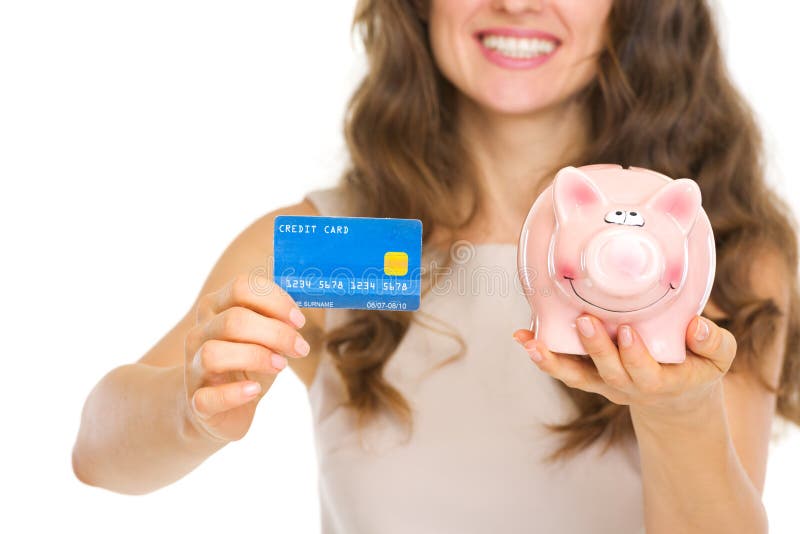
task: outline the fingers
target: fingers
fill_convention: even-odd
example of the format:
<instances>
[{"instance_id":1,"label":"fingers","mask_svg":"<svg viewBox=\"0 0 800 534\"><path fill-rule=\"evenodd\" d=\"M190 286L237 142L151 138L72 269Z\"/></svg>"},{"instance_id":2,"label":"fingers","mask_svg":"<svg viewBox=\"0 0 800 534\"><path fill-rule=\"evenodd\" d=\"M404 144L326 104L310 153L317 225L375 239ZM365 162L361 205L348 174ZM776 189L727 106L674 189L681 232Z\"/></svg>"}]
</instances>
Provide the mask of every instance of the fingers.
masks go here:
<instances>
[{"instance_id":1,"label":"fingers","mask_svg":"<svg viewBox=\"0 0 800 534\"><path fill-rule=\"evenodd\" d=\"M297 328L302 328L305 323L305 317L289 294L272 280L267 279L261 280L255 283L250 276L238 275L219 290L204 296L198 306L198 322L203 323L215 315L233 307L241 307L249 309L262 315L280 320L292 325Z\"/></svg>"},{"instance_id":2,"label":"fingers","mask_svg":"<svg viewBox=\"0 0 800 534\"><path fill-rule=\"evenodd\" d=\"M655 399L669 399L690 389L712 382L728 371L735 356L737 346L735 338L728 330L719 327L706 318L696 317L688 326L686 335L687 359L682 365L662 365L653 358L640 336L630 325L619 325L615 343L611 340L603 323L591 315L581 315L576 322L578 335L591 360L565 354L552 353L528 330L516 330L513 337L523 345L539 368L571 387L600 394L618 404L630 404L634 402L651 402Z\"/></svg>"},{"instance_id":3,"label":"fingers","mask_svg":"<svg viewBox=\"0 0 800 534\"><path fill-rule=\"evenodd\" d=\"M284 322L270 317L266 317L250 309L239 307L232 307L213 317L206 325L195 332L192 341L199 348L205 341L214 339L244 343L251 343L261 345L275 352L292 357L305 357L310 351L310 345L295 329Z\"/></svg>"},{"instance_id":4,"label":"fingers","mask_svg":"<svg viewBox=\"0 0 800 534\"><path fill-rule=\"evenodd\" d=\"M259 382L249 381L240 381L216 386L203 387L196 390L192 397L192 406L195 413L202 419L208 419L220 413L236 408L256 399L262 390Z\"/></svg>"},{"instance_id":5,"label":"fingers","mask_svg":"<svg viewBox=\"0 0 800 534\"><path fill-rule=\"evenodd\" d=\"M720 327L705 317L695 316L688 326L686 334L686 346L694 353L707 359L723 374L729 370L737 351L737 342L732 333L726 329Z\"/></svg>"},{"instance_id":6,"label":"fingers","mask_svg":"<svg viewBox=\"0 0 800 534\"><path fill-rule=\"evenodd\" d=\"M582 357L574 357L564 354L555 354L548 350L540 341L531 338L524 342L523 346L536 365L545 372L569 386L589 392L601 394L611 401L618 404L628 404L626 393L612 387L604 381L593 364L588 360ZM527 336L515 335L519 342Z\"/></svg>"},{"instance_id":7,"label":"fingers","mask_svg":"<svg viewBox=\"0 0 800 534\"><path fill-rule=\"evenodd\" d=\"M623 325L618 329L617 340L619 348L609 336L605 327L601 321L591 315L582 315L576 320L577 334L590 359L571 358L556 353L551 361L544 356L554 354L533 338L533 334L521 329L514 333L514 337L528 348L528 345L539 347L540 361L536 361L536 356L530 351L532 359L544 370L572 387L602 394L611 401L620 404L628 404L632 396L643 390L657 391L663 380L661 366L652 357L641 339L629 325Z\"/></svg>"},{"instance_id":8,"label":"fingers","mask_svg":"<svg viewBox=\"0 0 800 534\"><path fill-rule=\"evenodd\" d=\"M607 384L622 391L629 391L632 386L633 380L624 366L617 349L617 347L607 334L605 327L600 321L590 315L581 315L576 321L577 330L580 339L589 356L594 362L599 374Z\"/></svg>"},{"instance_id":9,"label":"fingers","mask_svg":"<svg viewBox=\"0 0 800 534\"><path fill-rule=\"evenodd\" d=\"M643 393L657 393L663 390L665 383L665 371L661 364L654 359L639 335L630 325L620 325L617 330L617 338L620 360L636 388Z\"/></svg>"},{"instance_id":10,"label":"fingers","mask_svg":"<svg viewBox=\"0 0 800 534\"><path fill-rule=\"evenodd\" d=\"M257 344L240 343L213 339L205 342L195 354L193 364L198 375L215 374L237 371L249 371L267 374L276 374L288 364L285 357Z\"/></svg>"}]
</instances>

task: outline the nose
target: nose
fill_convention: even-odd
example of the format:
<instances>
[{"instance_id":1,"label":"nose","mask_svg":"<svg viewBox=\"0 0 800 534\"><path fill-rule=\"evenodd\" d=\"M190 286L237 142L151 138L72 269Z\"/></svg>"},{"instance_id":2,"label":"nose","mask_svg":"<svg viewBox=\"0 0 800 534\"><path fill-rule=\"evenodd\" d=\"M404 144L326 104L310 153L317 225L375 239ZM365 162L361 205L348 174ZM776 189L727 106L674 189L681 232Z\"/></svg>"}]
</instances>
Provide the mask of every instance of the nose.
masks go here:
<instances>
[{"instance_id":1,"label":"nose","mask_svg":"<svg viewBox=\"0 0 800 534\"><path fill-rule=\"evenodd\" d=\"M586 250L585 262L588 276L596 288L613 296L625 297L640 294L650 289L657 284L663 257L656 241L647 234L636 229L611 229L602 232L592 240Z\"/></svg>"}]
</instances>

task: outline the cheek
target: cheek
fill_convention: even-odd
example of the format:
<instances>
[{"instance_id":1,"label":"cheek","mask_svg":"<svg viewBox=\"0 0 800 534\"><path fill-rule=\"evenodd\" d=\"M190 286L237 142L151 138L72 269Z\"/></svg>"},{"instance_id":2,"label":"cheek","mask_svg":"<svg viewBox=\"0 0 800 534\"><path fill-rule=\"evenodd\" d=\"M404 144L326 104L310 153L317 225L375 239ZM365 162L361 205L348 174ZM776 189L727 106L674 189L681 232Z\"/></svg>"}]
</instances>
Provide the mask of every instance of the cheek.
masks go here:
<instances>
[{"instance_id":1,"label":"cheek","mask_svg":"<svg viewBox=\"0 0 800 534\"><path fill-rule=\"evenodd\" d=\"M580 70L587 77L593 72L594 62L585 61L587 57L595 55L602 49L605 30L605 24L612 6L612 0L552 0L553 5L569 30L569 41L574 54L573 60L588 65Z\"/></svg>"},{"instance_id":2,"label":"cheek","mask_svg":"<svg viewBox=\"0 0 800 534\"><path fill-rule=\"evenodd\" d=\"M476 1L440 0L432 0L429 14L428 29L433 59L439 70L452 82L458 86L460 80L463 76L463 55L471 44L470 40L472 36L467 29L467 23L475 6Z\"/></svg>"},{"instance_id":3,"label":"cheek","mask_svg":"<svg viewBox=\"0 0 800 534\"><path fill-rule=\"evenodd\" d=\"M673 285L676 288L681 279L683 274L683 266L682 262L674 261L670 261L667 265L665 272L665 284L669 283Z\"/></svg>"},{"instance_id":4,"label":"cheek","mask_svg":"<svg viewBox=\"0 0 800 534\"><path fill-rule=\"evenodd\" d=\"M613 0L551 0L551 5L558 13L564 24L572 30L570 32L575 39L590 41L595 38L598 43L603 31L604 24L607 19L613 5Z\"/></svg>"},{"instance_id":5,"label":"cheek","mask_svg":"<svg viewBox=\"0 0 800 534\"><path fill-rule=\"evenodd\" d=\"M556 265L556 276L557 280L563 280L565 276L573 279L577 277L577 272L578 270L576 266L569 262L561 260Z\"/></svg>"},{"instance_id":6,"label":"cheek","mask_svg":"<svg viewBox=\"0 0 800 534\"><path fill-rule=\"evenodd\" d=\"M447 33L447 22L448 18L445 6L446 2L433 2L430 10L429 19L428 34L433 56L436 63L447 63L441 56L447 49L443 42Z\"/></svg>"}]
</instances>

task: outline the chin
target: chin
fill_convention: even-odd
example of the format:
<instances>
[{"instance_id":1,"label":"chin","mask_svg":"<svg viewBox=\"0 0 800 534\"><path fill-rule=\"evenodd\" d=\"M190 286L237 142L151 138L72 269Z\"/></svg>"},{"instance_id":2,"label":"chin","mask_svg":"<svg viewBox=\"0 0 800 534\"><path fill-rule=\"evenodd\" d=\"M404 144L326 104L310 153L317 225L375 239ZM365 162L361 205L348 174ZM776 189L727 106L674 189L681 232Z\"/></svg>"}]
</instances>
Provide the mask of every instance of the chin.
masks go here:
<instances>
[{"instance_id":1,"label":"chin","mask_svg":"<svg viewBox=\"0 0 800 534\"><path fill-rule=\"evenodd\" d=\"M492 101L482 103L482 106L494 113L502 115L527 115L536 113L548 107L547 105L535 102L511 102L505 101L493 102Z\"/></svg>"},{"instance_id":2,"label":"chin","mask_svg":"<svg viewBox=\"0 0 800 534\"><path fill-rule=\"evenodd\" d=\"M494 113L506 115L521 115L532 114L549 108L565 100L548 97L528 86L524 88L505 88L498 90L480 92L471 97L479 106Z\"/></svg>"}]
</instances>

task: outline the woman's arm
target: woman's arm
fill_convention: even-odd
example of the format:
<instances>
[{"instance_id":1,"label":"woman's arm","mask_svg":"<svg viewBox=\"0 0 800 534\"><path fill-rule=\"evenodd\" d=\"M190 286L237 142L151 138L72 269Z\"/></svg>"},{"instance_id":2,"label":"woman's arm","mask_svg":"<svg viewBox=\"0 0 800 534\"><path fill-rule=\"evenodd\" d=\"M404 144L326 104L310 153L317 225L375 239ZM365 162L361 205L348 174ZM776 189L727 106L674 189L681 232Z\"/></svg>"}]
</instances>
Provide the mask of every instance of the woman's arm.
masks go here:
<instances>
[{"instance_id":1,"label":"woman's arm","mask_svg":"<svg viewBox=\"0 0 800 534\"><path fill-rule=\"evenodd\" d=\"M652 359L637 334L631 329L631 344L616 346L610 339L598 318L588 317L594 326L594 335L578 334L593 361L581 361L560 357L549 351L526 330L517 331L514 336L522 343L540 368L571 386L601 394L616 403L629 405L640 451L647 532L651 534L682 532L687 534L716 532L758 534L767 532L767 517L761 501L775 397L748 372L726 374L738 349L731 333L709 321L708 337L700 342L693 337L700 324L698 317L687 328L687 361L677 366L660 365ZM783 312L768 352L757 357L766 378L777 384L783 362L789 301L788 275L776 255L762 260L754 286L760 296L771 298Z\"/></svg>"},{"instance_id":2,"label":"woman's arm","mask_svg":"<svg viewBox=\"0 0 800 534\"><path fill-rule=\"evenodd\" d=\"M185 380L185 348L188 336L203 330L197 328L198 309L203 312L202 300L199 296L185 316L146 354L137 362L115 368L100 380L86 399L72 457L74 473L82 482L123 493L145 493L162 487L184 476L230 440L212 434L205 423L200 425L196 409L190 409ZM210 273L200 293L207 296L223 287L238 276L265 268L272 257L272 230L274 217L281 214L318 215L313 205L306 201L268 214L248 227L227 248ZM251 411L273 382L279 368L266 368L270 361L265 348L252 344L237 343L235 349L246 347L248 352L239 351L236 356L242 360L257 356L260 367L251 374L252 381L231 383L224 396L215 395L219 388L202 388L209 394L202 397L202 409L216 425L212 413L220 407L213 403L226 403L237 406L249 401ZM256 328L269 319L237 305L238 317L249 317ZM254 398L243 398L244 385L256 381L261 387ZM318 331L314 314L304 314L309 320L300 331L304 334ZM249 306L257 310L267 304L248 294ZM208 351L208 357L200 363L219 365L222 360ZM308 335L312 351L316 349L316 336ZM225 343L230 348L234 344L215 340L218 347ZM231 300L230 290L224 300Z\"/></svg>"},{"instance_id":3,"label":"woman's arm","mask_svg":"<svg viewBox=\"0 0 800 534\"><path fill-rule=\"evenodd\" d=\"M648 534L664 532L687 532L764 533L768 531L766 514L761 499L763 492L772 422L775 410L775 394L767 390L750 371L727 373L714 389L706 402L699 404L693 412L679 421L649 419L640 415L635 407L631 405L631 414L639 444L643 477ZM763 376L774 385L778 384L783 361L788 321L789 296L786 273L776 255L766 255L752 281L759 297L772 299L783 312L767 353L758 356Z\"/></svg>"},{"instance_id":4,"label":"woman's arm","mask_svg":"<svg viewBox=\"0 0 800 534\"><path fill-rule=\"evenodd\" d=\"M631 405L631 414L640 450L646 525L648 534L683 532L687 533L764 534L768 531L766 514L761 501L761 492L750 478L737 453L727 421L739 415L735 413L726 414L722 384L714 387L709 398L679 420L659 419L639 414L635 407Z\"/></svg>"},{"instance_id":5,"label":"woman's arm","mask_svg":"<svg viewBox=\"0 0 800 534\"><path fill-rule=\"evenodd\" d=\"M183 364L166 367L137 363L116 367L98 382L85 402L79 431L72 453L73 471L82 482L121 493L140 494L149 492L174 482L192 470L226 443L199 431L192 423L186 408L184 389Z\"/></svg>"}]
</instances>

